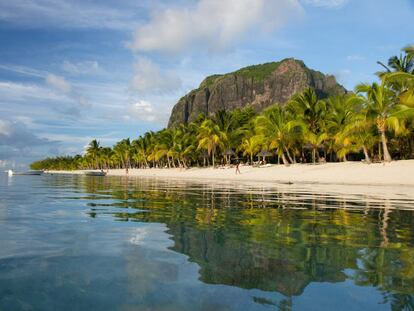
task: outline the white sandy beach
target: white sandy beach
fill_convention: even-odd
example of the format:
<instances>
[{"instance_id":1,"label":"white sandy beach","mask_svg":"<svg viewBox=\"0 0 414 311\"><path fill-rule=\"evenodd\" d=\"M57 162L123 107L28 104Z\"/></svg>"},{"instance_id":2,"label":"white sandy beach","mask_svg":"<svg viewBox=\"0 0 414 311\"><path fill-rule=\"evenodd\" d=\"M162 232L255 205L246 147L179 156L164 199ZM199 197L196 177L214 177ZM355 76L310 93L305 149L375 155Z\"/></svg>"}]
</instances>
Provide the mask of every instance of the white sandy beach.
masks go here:
<instances>
[{"instance_id":1,"label":"white sandy beach","mask_svg":"<svg viewBox=\"0 0 414 311\"><path fill-rule=\"evenodd\" d=\"M296 164L288 167L281 165L273 165L270 167L260 167L240 166L241 174L236 175L234 168L223 169L219 168L161 169L130 169L127 176L172 178L177 179L209 180L234 181L247 181L289 183L298 183L350 185L385 185L394 186L401 185L414 187L414 160L402 160L389 163L384 163L367 164L360 162L330 163L313 165L311 164ZM110 169L107 176L125 176L127 172L123 169ZM83 171L50 171L50 173L69 173L78 174Z\"/></svg>"}]
</instances>

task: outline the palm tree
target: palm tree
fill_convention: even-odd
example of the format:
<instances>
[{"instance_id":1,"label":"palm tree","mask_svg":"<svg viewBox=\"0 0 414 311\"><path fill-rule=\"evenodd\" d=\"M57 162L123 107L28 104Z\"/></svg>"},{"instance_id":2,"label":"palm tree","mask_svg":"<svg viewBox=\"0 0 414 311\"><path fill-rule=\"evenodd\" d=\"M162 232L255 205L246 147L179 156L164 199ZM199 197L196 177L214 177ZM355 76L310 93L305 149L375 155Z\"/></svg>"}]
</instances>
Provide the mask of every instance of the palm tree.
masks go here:
<instances>
[{"instance_id":1,"label":"palm tree","mask_svg":"<svg viewBox=\"0 0 414 311\"><path fill-rule=\"evenodd\" d=\"M357 93L362 93L366 94L365 101L367 108L368 117L374 121L379 132L382 145L384 161L389 163L392 159L388 149L386 133L388 129L393 129L394 131L398 131L401 124L399 119L395 101L393 97L393 92L386 86L386 79L382 79L381 84L373 83L372 85L366 84L358 84L355 89Z\"/></svg>"},{"instance_id":2,"label":"palm tree","mask_svg":"<svg viewBox=\"0 0 414 311\"><path fill-rule=\"evenodd\" d=\"M137 139L132 141L132 143L131 143L134 156L134 160L142 164L143 167L148 167L147 156L148 144L148 140L141 136Z\"/></svg>"},{"instance_id":3,"label":"palm tree","mask_svg":"<svg viewBox=\"0 0 414 311\"><path fill-rule=\"evenodd\" d=\"M115 145L113 149L115 154L117 155L121 163L121 166L125 168L126 169L126 173L128 173L128 169L130 168L131 150L131 146L130 139L128 138L122 140Z\"/></svg>"},{"instance_id":4,"label":"palm tree","mask_svg":"<svg viewBox=\"0 0 414 311\"><path fill-rule=\"evenodd\" d=\"M345 139L350 139L354 143L355 151L362 150L365 158L365 162L369 164L371 163L371 159L369 155L369 151L373 146L377 140L373 132L373 124L369 118L367 118L366 111L362 109L362 111L354 115L352 123L349 123L343 130L342 134Z\"/></svg>"},{"instance_id":5,"label":"palm tree","mask_svg":"<svg viewBox=\"0 0 414 311\"><path fill-rule=\"evenodd\" d=\"M159 132L158 132L156 136L157 136L156 142L154 148L154 160L158 162L162 162L160 160L164 159L165 158L167 159L168 167L170 168L172 164L171 163L171 159L173 143L173 130L172 130L165 129Z\"/></svg>"},{"instance_id":6,"label":"palm tree","mask_svg":"<svg viewBox=\"0 0 414 311\"><path fill-rule=\"evenodd\" d=\"M220 130L227 139L223 142L223 150L232 150L235 145L233 144L236 138L237 133L236 129L236 125L233 118L233 114L224 110L220 110L214 115L213 122L218 125L218 126ZM226 160L228 163L228 160L226 156Z\"/></svg>"},{"instance_id":7,"label":"palm tree","mask_svg":"<svg viewBox=\"0 0 414 311\"><path fill-rule=\"evenodd\" d=\"M401 72L414 74L414 45L408 46L402 49L404 55L400 54L400 56L393 56L388 59L388 66L379 61L376 62L383 67L386 71L381 71L377 73L380 77L385 74L393 72Z\"/></svg>"},{"instance_id":8,"label":"palm tree","mask_svg":"<svg viewBox=\"0 0 414 311\"><path fill-rule=\"evenodd\" d=\"M263 141L263 137L257 135L255 136L247 137L242 140L242 144L240 146L240 150L243 151L243 155L249 155L250 161L252 164L253 162L253 158L256 153L259 152Z\"/></svg>"},{"instance_id":9,"label":"palm tree","mask_svg":"<svg viewBox=\"0 0 414 311\"><path fill-rule=\"evenodd\" d=\"M92 166L95 168L99 168L98 157L99 157L100 149L101 149L99 141L98 141L95 139L93 139L89 144L86 150L86 156L91 158L92 162Z\"/></svg>"},{"instance_id":10,"label":"palm tree","mask_svg":"<svg viewBox=\"0 0 414 311\"><path fill-rule=\"evenodd\" d=\"M112 155L112 149L109 147L103 147L105 148L101 148L100 157L100 158L102 161L104 167L108 170L110 166L110 159Z\"/></svg>"},{"instance_id":11,"label":"palm tree","mask_svg":"<svg viewBox=\"0 0 414 311\"><path fill-rule=\"evenodd\" d=\"M354 95L343 96L331 97L327 101L326 127L329 139L333 141L333 147L337 154L345 161L348 159L346 157L349 152L359 150L349 133L349 128L355 124L358 109L361 110L362 98Z\"/></svg>"},{"instance_id":12,"label":"palm tree","mask_svg":"<svg viewBox=\"0 0 414 311\"><path fill-rule=\"evenodd\" d=\"M289 162L284 153L291 159L289 149L296 135L300 132L303 127L303 122L296 120L289 120L289 114L279 106L274 106L265 110L264 113L256 118L256 130L257 132L267 144L271 150L276 149L278 155L282 160L285 165L289 165Z\"/></svg>"},{"instance_id":13,"label":"palm tree","mask_svg":"<svg viewBox=\"0 0 414 311\"><path fill-rule=\"evenodd\" d=\"M326 102L318 99L316 92L311 88L307 88L304 92L296 95L288 103L287 109L296 119L301 121L303 125L303 136L306 142L311 146L313 163L316 163L316 151L327 138L327 134L322 131L324 121L326 112Z\"/></svg>"},{"instance_id":14,"label":"palm tree","mask_svg":"<svg viewBox=\"0 0 414 311\"><path fill-rule=\"evenodd\" d=\"M403 49L404 54L399 57L394 56L390 58L388 63L389 67L386 72L380 72L379 75L381 78L386 80L391 89L394 93L399 105L398 110L399 110L398 117L403 125L399 134L403 141L399 140L401 144L405 140L408 151L408 155L411 156L414 154L414 124L413 119L414 111L414 46L408 46ZM405 148L403 146L399 146L400 151Z\"/></svg>"},{"instance_id":15,"label":"palm tree","mask_svg":"<svg viewBox=\"0 0 414 311\"><path fill-rule=\"evenodd\" d=\"M213 156L212 157L213 168L215 165L215 158L216 152L218 148L224 148L224 142L228 139L222 131L221 133L219 126L209 119L205 119L201 124L199 128L197 137L199 141L198 145L198 149L203 149L207 150L209 156Z\"/></svg>"}]
</instances>

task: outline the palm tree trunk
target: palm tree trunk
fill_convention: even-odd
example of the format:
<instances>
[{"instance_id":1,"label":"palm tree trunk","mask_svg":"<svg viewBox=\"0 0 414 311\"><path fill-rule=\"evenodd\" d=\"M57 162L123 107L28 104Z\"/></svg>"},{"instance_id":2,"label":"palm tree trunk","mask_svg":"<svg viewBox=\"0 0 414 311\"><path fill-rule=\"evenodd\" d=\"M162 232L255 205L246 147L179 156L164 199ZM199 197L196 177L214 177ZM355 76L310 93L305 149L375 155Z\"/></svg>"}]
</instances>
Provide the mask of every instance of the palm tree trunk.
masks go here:
<instances>
[{"instance_id":1,"label":"palm tree trunk","mask_svg":"<svg viewBox=\"0 0 414 311\"><path fill-rule=\"evenodd\" d=\"M283 163L285 166L289 166L289 163L286 157L285 156L285 155L282 151L282 159Z\"/></svg>"},{"instance_id":2,"label":"palm tree trunk","mask_svg":"<svg viewBox=\"0 0 414 311\"><path fill-rule=\"evenodd\" d=\"M381 131L381 140L383 149L384 157L384 161L387 162L391 162L391 160L392 160L388 150L387 143L386 134L385 136L385 131Z\"/></svg>"},{"instance_id":3,"label":"palm tree trunk","mask_svg":"<svg viewBox=\"0 0 414 311\"><path fill-rule=\"evenodd\" d=\"M290 163L295 163L295 162L292 158L288 149L289 148L285 148L286 153L289 159Z\"/></svg>"},{"instance_id":4,"label":"palm tree trunk","mask_svg":"<svg viewBox=\"0 0 414 311\"><path fill-rule=\"evenodd\" d=\"M371 159L370 159L368 151L365 145L362 146L362 147L364 154L366 163L370 164L371 163Z\"/></svg>"},{"instance_id":5,"label":"palm tree trunk","mask_svg":"<svg viewBox=\"0 0 414 311\"><path fill-rule=\"evenodd\" d=\"M314 165L316 162L316 148L313 148L312 153L312 159Z\"/></svg>"},{"instance_id":6,"label":"palm tree trunk","mask_svg":"<svg viewBox=\"0 0 414 311\"><path fill-rule=\"evenodd\" d=\"M215 166L215 153L213 150L212 155L212 163L214 169Z\"/></svg>"},{"instance_id":7,"label":"palm tree trunk","mask_svg":"<svg viewBox=\"0 0 414 311\"><path fill-rule=\"evenodd\" d=\"M380 161L382 158L381 143L382 142L378 142L378 157Z\"/></svg>"}]
</instances>

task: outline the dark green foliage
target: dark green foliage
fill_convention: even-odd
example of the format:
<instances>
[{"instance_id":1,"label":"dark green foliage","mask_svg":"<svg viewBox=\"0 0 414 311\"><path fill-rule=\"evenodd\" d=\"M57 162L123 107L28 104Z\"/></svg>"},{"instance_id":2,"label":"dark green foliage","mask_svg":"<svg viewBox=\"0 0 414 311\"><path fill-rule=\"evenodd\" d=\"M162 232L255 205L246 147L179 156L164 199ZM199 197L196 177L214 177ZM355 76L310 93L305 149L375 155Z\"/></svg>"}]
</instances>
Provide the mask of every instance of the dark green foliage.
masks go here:
<instances>
[{"instance_id":1,"label":"dark green foliage","mask_svg":"<svg viewBox=\"0 0 414 311\"><path fill-rule=\"evenodd\" d=\"M269 63L262 64L256 65L254 65L242 68L230 74L239 75L245 78L252 79L256 81L261 81L265 79L273 72L277 69L281 62L271 62Z\"/></svg>"}]
</instances>

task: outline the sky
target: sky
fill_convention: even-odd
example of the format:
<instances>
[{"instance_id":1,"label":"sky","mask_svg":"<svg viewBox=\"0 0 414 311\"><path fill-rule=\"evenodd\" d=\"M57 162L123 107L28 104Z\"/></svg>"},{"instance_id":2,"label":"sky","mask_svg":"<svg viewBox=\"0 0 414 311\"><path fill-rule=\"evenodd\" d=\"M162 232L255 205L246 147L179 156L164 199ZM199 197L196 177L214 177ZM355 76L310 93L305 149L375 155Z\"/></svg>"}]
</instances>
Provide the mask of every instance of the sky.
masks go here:
<instances>
[{"instance_id":1,"label":"sky","mask_svg":"<svg viewBox=\"0 0 414 311\"><path fill-rule=\"evenodd\" d=\"M233 71L248 65L280 60L289 57L303 60L308 67L336 76L338 81L351 91L357 83L374 81L376 77L374 73L381 69L376 61L386 62L391 55L398 55L403 47L413 43L414 0L175 0L0 0L0 169L27 167L33 161L49 156L82 154L89 141L96 138L106 147L123 138L135 138L149 130L158 130L165 127L172 108L179 98L198 85L208 75Z\"/></svg>"}]
</instances>

